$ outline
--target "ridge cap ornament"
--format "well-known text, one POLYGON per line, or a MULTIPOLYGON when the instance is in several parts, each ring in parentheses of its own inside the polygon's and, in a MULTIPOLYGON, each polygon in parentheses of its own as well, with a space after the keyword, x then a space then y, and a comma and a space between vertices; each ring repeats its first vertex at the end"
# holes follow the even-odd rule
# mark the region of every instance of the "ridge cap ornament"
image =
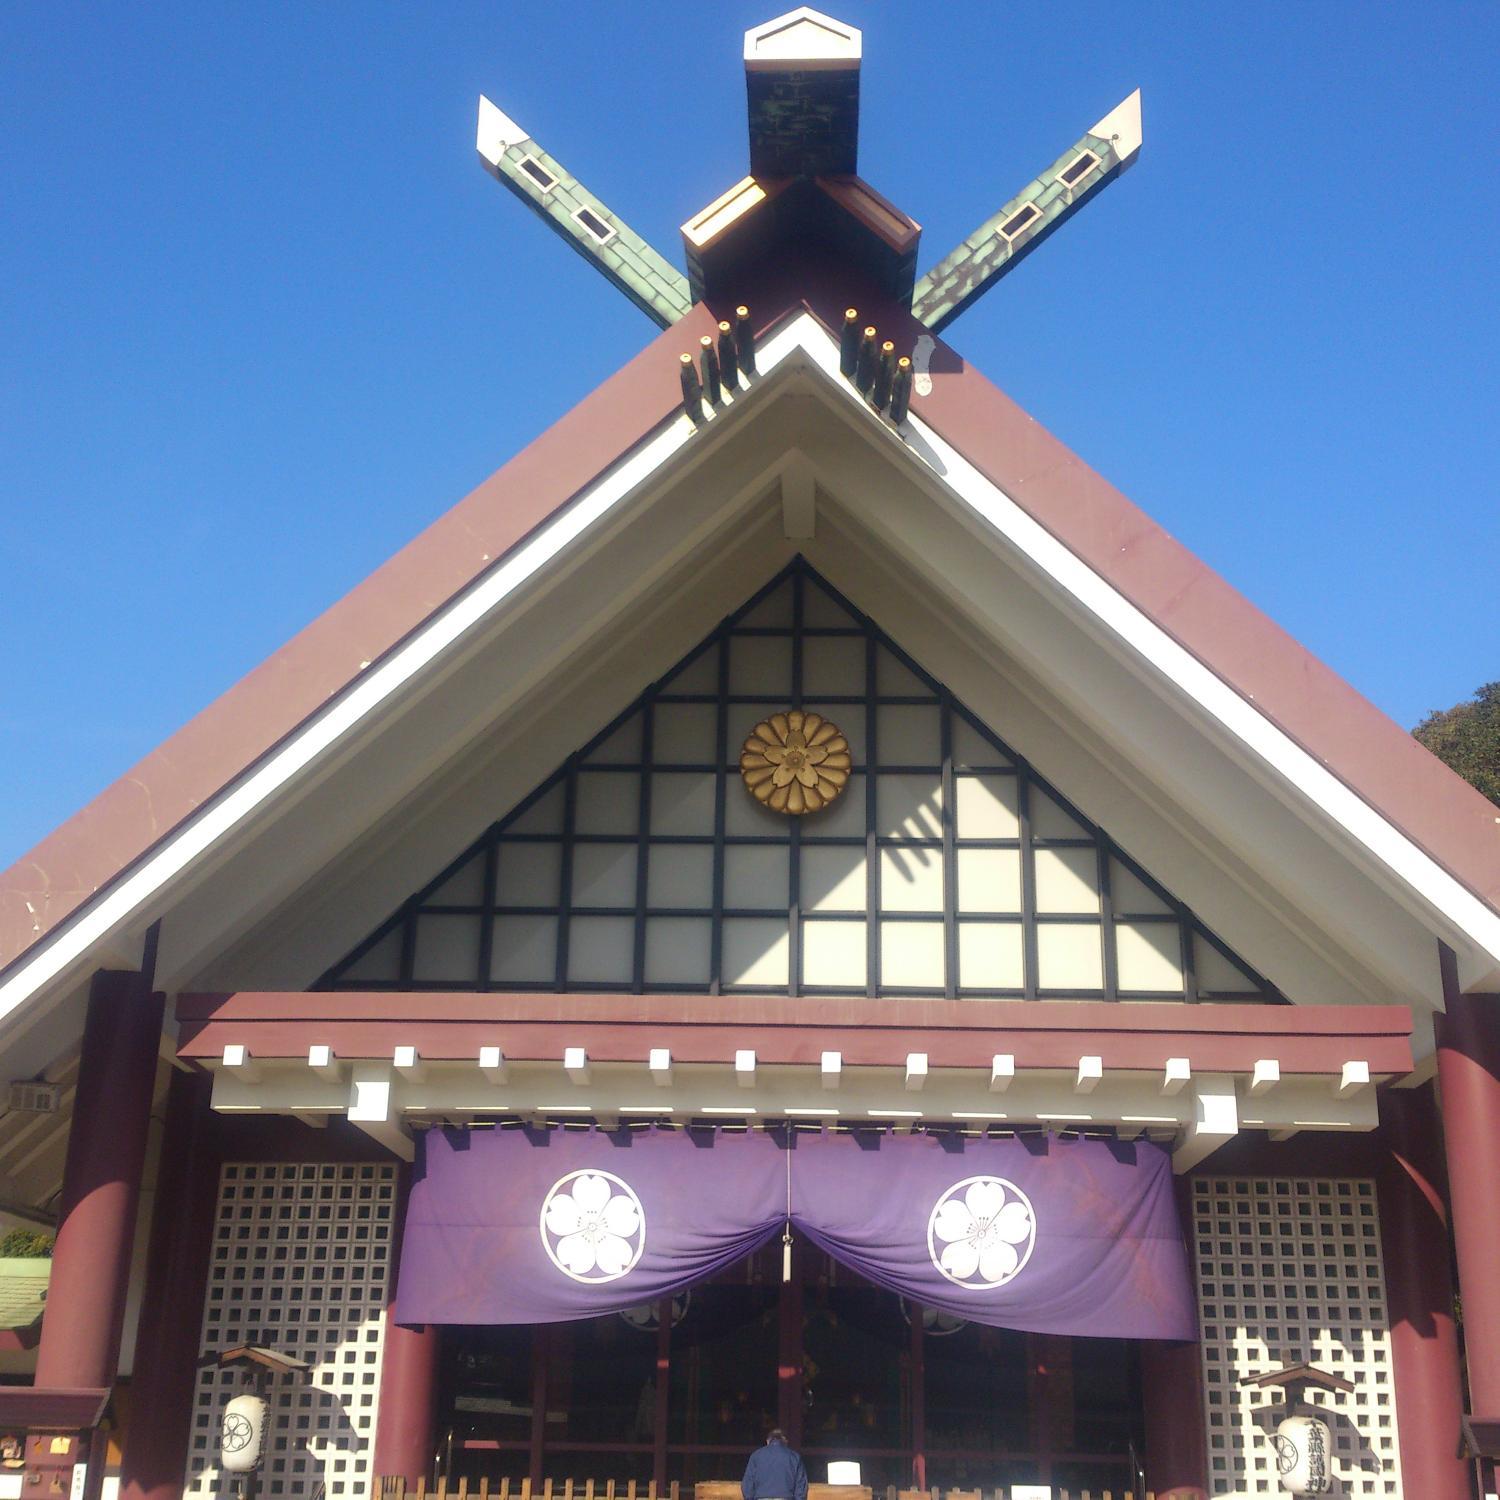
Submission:
POLYGON ((755 799, 774 811, 797 817, 819 811, 834 802, 847 787, 852 763, 848 742, 836 724, 819 714, 795 709, 773 714, 755 726, 741 748, 740 771, 746 787, 755 799))
POLYGON ((476 145, 483 166, 662 328, 669 328, 706 301, 716 317, 758 295, 773 267, 777 286, 789 266, 821 285, 822 260, 807 257, 807 245, 836 244, 839 263, 937 335, 1136 160, 1142 145, 1141 99, 1137 88, 919 279, 915 276, 921 226, 857 175, 863 38, 860 29, 803 5, 746 31, 743 41, 750 173, 681 226, 687 273, 683 275, 485 95, 480 98, 476 145))

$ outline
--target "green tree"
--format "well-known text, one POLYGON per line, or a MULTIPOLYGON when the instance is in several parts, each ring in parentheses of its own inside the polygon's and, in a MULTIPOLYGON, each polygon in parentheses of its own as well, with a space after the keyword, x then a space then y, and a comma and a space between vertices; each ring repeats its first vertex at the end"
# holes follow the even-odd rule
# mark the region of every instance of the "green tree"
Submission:
POLYGON ((1472 699, 1443 711, 1433 711, 1411 731, 1416 739, 1495 803, 1500 806, 1500 680, 1480 687, 1472 699))
POLYGON ((0 1237, 0 1258, 20 1258, 51 1257, 53 1248, 53 1236, 47 1232, 16 1229, 0 1237))

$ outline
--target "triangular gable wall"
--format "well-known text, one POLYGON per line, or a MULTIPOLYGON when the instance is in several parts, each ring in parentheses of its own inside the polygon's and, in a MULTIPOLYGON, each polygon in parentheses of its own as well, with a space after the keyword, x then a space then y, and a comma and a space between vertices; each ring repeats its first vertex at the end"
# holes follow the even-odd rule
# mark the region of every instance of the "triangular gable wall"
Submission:
POLYGON ((797 560, 321 979, 320 987, 351 989, 469 989, 1274 1000, 1277 992, 801 560, 797 560), (855 766, 846 791, 830 808, 798 820, 769 810, 749 797, 738 774, 739 747, 758 720, 798 704, 825 714, 848 735, 855 766))

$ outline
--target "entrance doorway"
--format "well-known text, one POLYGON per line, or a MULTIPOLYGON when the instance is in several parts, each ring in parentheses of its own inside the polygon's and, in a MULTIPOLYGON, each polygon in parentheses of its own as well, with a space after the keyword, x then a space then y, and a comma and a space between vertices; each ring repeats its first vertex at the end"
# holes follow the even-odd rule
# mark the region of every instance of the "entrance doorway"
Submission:
POLYGON ((878 1495, 888 1487, 992 1489, 1003 1484, 1036 1483, 1071 1489, 1129 1489, 1144 1439, 1137 1352, 1131 1341, 1034 1335, 993 1328, 911 1306, 797 1239, 790 1280, 783 1280, 781 1247, 772 1245, 670 1302, 574 1323, 445 1329, 440 1400, 440 1467, 452 1478, 597 1479, 679 1482, 738 1480, 749 1452, 777 1425, 804 1456, 812 1480, 823 1481, 829 1461, 853 1461, 878 1495))

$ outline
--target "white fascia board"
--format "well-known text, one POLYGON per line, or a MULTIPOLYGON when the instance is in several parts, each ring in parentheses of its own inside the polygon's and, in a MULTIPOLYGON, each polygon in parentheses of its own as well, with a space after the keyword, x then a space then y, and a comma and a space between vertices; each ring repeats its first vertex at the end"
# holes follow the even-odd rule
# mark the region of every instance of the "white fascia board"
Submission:
POLYGON ((976 469, 937 432, 913 415, 909 424, 931 449, 927 461, 939 473, 942 482, 1074 601, 1240 743, 1370 854, 1430 909, 1500 963, 1500 917, 1381 814, 1279 728, 1265 714, 1174 639, 976 469))
MULTIPOLYGON (((58 928, 0 986, 0 1025, 31 997, 143 911, 178 877, 369 721, 411 681, 646 482, 690 441, 698 429, 679 413, 396 648, 155 850, 58 928)), ((922 444, 904 446, 929 466, 942 484, 1079 607, 1117 638, 1363 848, 1431 909, 1500 964, 1500 917, 1056 538, 921 419, 911 414, 907 424, 922 444)), ((838 375, 838 343, 811 315, 803 312, 783 326, 756 352, 761 379, 788 360, 823 373, 831 390, 858 410, 871 435, 897 445, 902 438, 872 412, 858 392, 838 375)), ((739 401, 731 401, 712 421, 729 418, 739 401)))
MULTIPOLYGON (((1500 964, 1500 917, 1394 825, 1280 729, 1264 713, 1186 649, 1000 489, 916 414, 908 415, 909 428, 922 443, 905 445, 949 490, 1095 620, 1220 725, 1225 731, 1361 846, 1421 902, 1500 964)), ((809 315, 803 314, 805 352, 855 407, 869 411, 862 397, 838 375, 838 344, 809 315)), ((892 442, 900 439, 883 423, 878 424, 892 442)))
MULTIPOLYGON (((1429 909, 1500 964, 1500 914, 1491 909, 1401 831, 1286 734, 1259 709, 1180 644, 1005 493, 918 416, 909 413, 908 426, 921 443, 905 445, 957 497, 1115 638, 1121 641, 1267 767, 1367 851, 1429 909)), ((838 375, 838 343, 806 313, 797 321, 804 327, 803 349, 838 389, 894 442, 900 438, 869 411, 862 397, 838 375)))
MULTIPOLYGON (((270 804, 294 780, 313 769, 386 706, 413 680, 658 472, 698 431, 686 415, 679 412, 489 571, 441 609, 376 666, 362 674, 275 750, 209 802, 140 862, 62 923, 0 985, 0 1027, 32 997, 153 905, 172 882, 270 804)), ((796 351, 827 338, 809 316, 802 313, 756 350, 761 379, 796 351)), ((723 420, 737 403, 730 401, 714 420, 723 420)))

